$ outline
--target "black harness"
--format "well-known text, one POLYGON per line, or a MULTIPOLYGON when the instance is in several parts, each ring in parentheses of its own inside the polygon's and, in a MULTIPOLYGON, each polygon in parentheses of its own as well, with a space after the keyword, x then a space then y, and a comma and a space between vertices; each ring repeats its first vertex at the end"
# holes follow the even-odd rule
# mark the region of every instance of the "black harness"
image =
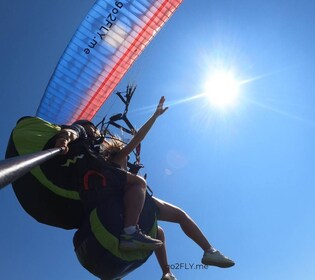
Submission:
MULTIPOLYGON (((122 131, 130 135, 134 136, 137 132, 136 130, 128 118, 127 115, 131 99, 136 89, 136 86, 132 86, 128 85, 125 92, 116 92, 117 95, 124 104, 125 108, 123 113, 116 114, 110 117, 109 121, 105 122, 105 117, 97 126, 97 127, 101 126, 100 130, 105 137, 106 138, 114 138, 113 134, 110 132, 109 127, 111 126, 117 128, 122 131), (123 122, 123 125, 118 122, 123 122)), ((128 161, 128 165, 129 170, 128 171, 134 174, 138 173, 140 169, 144 167, 140 160, 141 146, 140 142, 133 152, 136 161, 132 162, 128 161)))

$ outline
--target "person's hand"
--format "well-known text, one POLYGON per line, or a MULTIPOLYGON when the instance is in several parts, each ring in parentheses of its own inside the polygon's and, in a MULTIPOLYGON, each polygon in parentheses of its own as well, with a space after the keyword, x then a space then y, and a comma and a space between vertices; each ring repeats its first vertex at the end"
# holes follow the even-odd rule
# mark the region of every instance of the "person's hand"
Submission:
POLYGON ((69 150, 68 144, 72 141, 79 137, 77 133, 77 132, 74 131, 70 129, 62 129, 58 134, 56 138, 55 145, 56 148, 63 148, 62 155, 67 154, 67 153, 69 150))
POLYGON ((65 154, 69 151, 68 144, 70 141, 71 140, 64 137, 59 137, 56 139, 55 146, 57 148, 63 148, 62 154, 64 155, 65 154))
POLYGON ((168 108, 168 107, 163 108, 165 100, 165 98, 163 95, 160 99, 159 103, 155 112, 155 116, 159 116, 163 114, 168 108))

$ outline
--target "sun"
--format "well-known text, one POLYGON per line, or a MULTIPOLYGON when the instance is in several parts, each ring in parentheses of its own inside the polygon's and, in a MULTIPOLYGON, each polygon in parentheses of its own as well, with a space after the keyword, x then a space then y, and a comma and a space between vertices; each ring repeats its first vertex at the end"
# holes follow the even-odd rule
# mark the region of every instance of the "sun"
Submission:
POLYGON ((233 72, 229 71, 216 71, 210 75, 205 84, 204 93, 208 100, 211 105, 223 109, 235 105, 238 99, 240 91, 240 83, 234 76, 233 72))

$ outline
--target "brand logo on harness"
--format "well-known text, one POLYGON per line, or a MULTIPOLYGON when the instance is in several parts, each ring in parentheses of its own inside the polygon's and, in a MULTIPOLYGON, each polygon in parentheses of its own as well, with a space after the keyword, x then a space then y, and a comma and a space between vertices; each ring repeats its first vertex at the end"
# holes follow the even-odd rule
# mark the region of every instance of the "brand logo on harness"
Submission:
POLYGON ((84 156, 84 154, 79 154, 81 155, 76 156, 72 159, 68 159, 65 164, 61 165, 63 167, 68 167, 72 164, 75 164, 77 161, 78 160, 83 158, 84 156))

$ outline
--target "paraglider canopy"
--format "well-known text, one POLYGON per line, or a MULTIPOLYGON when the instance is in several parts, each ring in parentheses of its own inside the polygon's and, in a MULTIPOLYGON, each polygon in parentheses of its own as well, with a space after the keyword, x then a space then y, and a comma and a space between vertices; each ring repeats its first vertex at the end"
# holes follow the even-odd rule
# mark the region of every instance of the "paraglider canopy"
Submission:
POLYGON ((86 17, 82 22, 62 56, 48 85, 37 111, 36 115, 52 123, 65 124, 70 124, 79 119, 91 120, 113 91, 116 86, 136 59, 173 13, 183 0, 170 0, 156 1, 138 0, 130 1, 98 0, 91 9, 86 17))

